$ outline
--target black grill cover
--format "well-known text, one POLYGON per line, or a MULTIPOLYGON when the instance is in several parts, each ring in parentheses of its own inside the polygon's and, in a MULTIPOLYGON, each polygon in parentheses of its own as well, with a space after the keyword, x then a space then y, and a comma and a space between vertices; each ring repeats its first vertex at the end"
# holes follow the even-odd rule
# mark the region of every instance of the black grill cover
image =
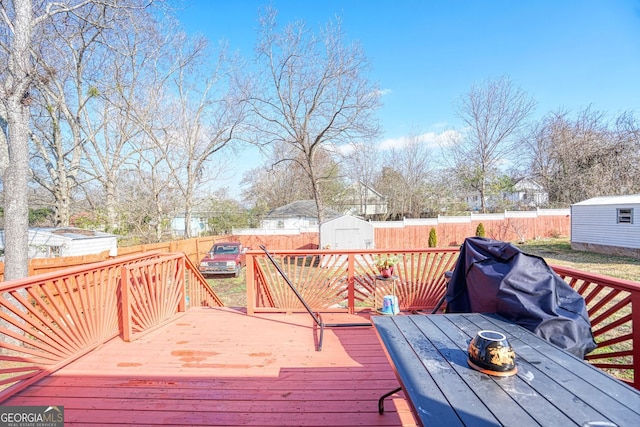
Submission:
POLYGON ((495 313, 533 332, 537 335, 580 358, 596 348, 584 299, 547 265, 542 258, 522 252, 512 244, 479 237, 467 238, 461 247, 460 255, 449 283, 446 296, 447 312, 456 313, 474 312, 487 313, 495 313))

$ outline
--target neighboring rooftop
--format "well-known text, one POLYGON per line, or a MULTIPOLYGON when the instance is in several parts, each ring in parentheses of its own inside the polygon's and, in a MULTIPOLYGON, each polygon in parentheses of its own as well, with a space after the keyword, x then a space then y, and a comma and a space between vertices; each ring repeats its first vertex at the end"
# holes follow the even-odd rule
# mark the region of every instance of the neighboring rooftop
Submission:
POLYGON ((574 204, 572 205, 607 205, 630 204, 640 204, 640 194, 634 194, 630 195, 625 195, 603 196, 591 198, 574 204))
MULTIPOLYGON (((299 200, 272 210, 265 217, 269 219, 288 218, 318 218, 318 213, 315 200, 299 200)), ((342 215, 341 213, 329 208, 324 208, 324 216, 325 220, 331 219, 342 215)))

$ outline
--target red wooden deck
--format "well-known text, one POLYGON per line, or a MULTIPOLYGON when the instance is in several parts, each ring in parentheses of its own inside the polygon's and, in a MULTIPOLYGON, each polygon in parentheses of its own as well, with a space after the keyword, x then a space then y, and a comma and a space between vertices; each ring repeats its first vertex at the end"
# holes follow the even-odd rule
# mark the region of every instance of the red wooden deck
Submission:
MULTIPOLYGON (((383 394, 397 387, 398 383, 372 328, 337 328, 325 330, 322 352, 315 351, 317 334, 309 314, 265 314, 253 316, 228 308, 193 308, 166 325, 132 342, 125 342, 116 338, 7 400, 2 405, 64 405, 65 425, 224 426, 412 426, 417 425, 401 393, 386 400, 384 416, 377 413, 377 400, 383 394)), ((355 322, 354 316, 337 314, 323 317, 327 323, 355 322)))

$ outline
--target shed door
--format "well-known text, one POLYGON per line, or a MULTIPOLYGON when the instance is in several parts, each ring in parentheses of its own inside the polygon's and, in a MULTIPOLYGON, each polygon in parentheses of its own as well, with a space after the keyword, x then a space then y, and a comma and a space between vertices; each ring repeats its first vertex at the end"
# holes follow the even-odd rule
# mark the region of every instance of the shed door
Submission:
POLYGON ((360 240, 360 228, 336 228, 334 231, 334 245, 332 245, 332 249, 360 249, 364 248, 364 244, 360 240))

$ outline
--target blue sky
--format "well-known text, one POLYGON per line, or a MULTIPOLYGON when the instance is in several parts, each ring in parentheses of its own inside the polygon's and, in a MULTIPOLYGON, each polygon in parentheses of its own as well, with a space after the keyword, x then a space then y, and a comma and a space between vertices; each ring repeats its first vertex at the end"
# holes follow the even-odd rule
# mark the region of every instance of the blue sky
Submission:
POLYGON ((379 118, 384 130, 380 142, 398 140, 414 131, 437 134, 460 126, 453 108, 455 100, 468 92, 473 84, 487 79, 508 76, 514 84, 530 94, 539 103, 534 118, 562 108, 574 112, 589 106, 614 116, 623 111, 640 112, 640 0, 512 0, 481 1, 351 0, 294 1, 290 0, 184 0, 185 9, 177 15, 188 33, 201 33, 213 41, 227 40, 231 48, 249 59, 253 56, 258 12, 263 5, 271 4, 278 10, 280 24, 302 18, 310 27, 318 28, 338 15, 343 19, 343 28, 348 38, 360 40, 372 64, 371 79, 376 80, 385 92, 379 118))

